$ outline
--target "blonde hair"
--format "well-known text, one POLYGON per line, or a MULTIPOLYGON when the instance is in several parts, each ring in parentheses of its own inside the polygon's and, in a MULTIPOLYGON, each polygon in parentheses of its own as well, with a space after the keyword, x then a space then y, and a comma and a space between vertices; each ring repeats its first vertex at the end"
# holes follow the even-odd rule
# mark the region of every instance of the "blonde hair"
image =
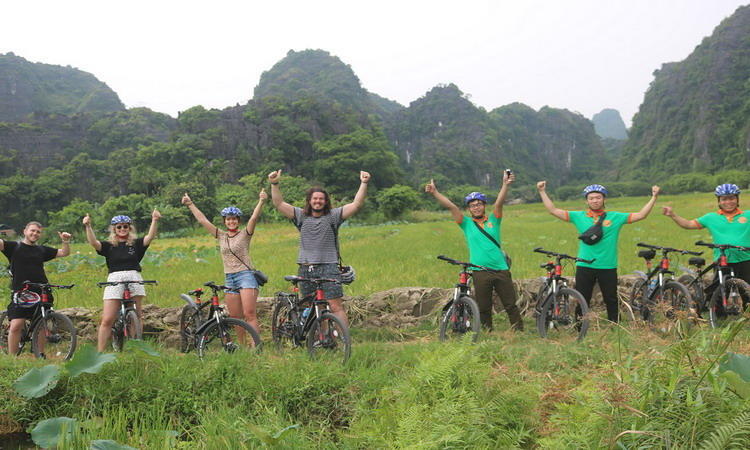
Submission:
MULTIPOLYGON (((135 244, 134 243, 137 237, 137 232, 134 223, 130 223, 129 232, 128 238, 125 245, 131 246, 135 244)), ((107 239, 113 246, 119 245, 119 241, 116 234, 115 229, 115 225, 110 225, 109 229, 110 233, 107 239)))

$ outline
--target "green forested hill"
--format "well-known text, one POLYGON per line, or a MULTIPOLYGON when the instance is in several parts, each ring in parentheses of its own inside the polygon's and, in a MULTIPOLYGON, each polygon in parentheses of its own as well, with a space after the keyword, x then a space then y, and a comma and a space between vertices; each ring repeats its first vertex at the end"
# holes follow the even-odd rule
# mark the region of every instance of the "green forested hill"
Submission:
POLYGON ((594 126, 596 132, 602 139, 625 140, 628 138, 628 131, 618 110, 606 108, 594 115, 591 120, 594 126))
POLYGON ((0 122, 24 121, 29 114, 40 113, 72 114, 83 112, 105 112, 120 111, 125 109, 116 93, 89 73, 74 68, 30 62, 12 53, 0 54, 0 122))
POLYGON ((712 172, 723 168, 748 169, 750 141, 750 6, 743 6, 718 26, 710 37, 705 38, 684 61, 665 64, 656 73, 638 113, 634 118, 629 140, 623 151, 619 174, 623 178, 650 178, 658 175, 689 172, 712 172))

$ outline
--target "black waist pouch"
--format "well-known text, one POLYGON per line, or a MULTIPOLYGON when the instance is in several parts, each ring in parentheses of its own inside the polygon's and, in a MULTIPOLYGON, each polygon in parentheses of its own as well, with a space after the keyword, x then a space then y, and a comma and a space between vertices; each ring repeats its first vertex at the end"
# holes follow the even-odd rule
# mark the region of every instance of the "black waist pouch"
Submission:
POLYGON ((578 239, 589 245, 593 245, 597 243, 602 239, 603 235, 603 226, 602 224, 606 216, 606 212, 599 217, 596 223, 589 228, 578 236, 578 239))

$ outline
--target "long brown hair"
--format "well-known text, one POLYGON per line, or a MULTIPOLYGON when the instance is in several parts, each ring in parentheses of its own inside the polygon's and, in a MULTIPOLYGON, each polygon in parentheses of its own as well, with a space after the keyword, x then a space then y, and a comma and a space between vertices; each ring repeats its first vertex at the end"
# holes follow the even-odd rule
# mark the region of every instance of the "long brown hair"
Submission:
POLYGON ((313 210, 310 202, 313 194, 319 192, 323 193, 325 198, 325 204, 323 208, 323 214, 325 215, 330 213, 331 208, 331 204, 330 197, 327 191, 319 187, 311 187, 306 191, 305 202, 303 212, 307 216, 312 216, 313 210))

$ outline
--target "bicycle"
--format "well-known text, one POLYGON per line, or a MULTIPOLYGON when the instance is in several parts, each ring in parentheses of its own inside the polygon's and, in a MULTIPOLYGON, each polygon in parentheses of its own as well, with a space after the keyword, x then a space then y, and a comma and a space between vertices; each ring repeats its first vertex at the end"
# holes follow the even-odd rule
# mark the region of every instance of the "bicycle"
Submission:
POLYGON ((251 337, 255 350, 259 352, 262 348, 262 342, 259 333, 249 324, 243 320, 236 318, 228 317, 224 309, 219 302, 219 292, 228 289, 222 285, 217 285, 211 281, 202 285, 210 288, 212 292, 210 301, 203 302, 201 298, 204 292, 201 288, 196 289, 180 296, 187 304, 181 311, 180 325, 181 351, 186 353, 195 348, 202 359, 207 354, 220 349, 228 353, 235 353, 240 347, 240 343, 244 346, 247 334, 251 337), (220 345, 213 345, 214 341, 220 345), (194 301, 191 296, 195 297, 194 301))
POLYGON ((137 284, 143 285, 148 284, 159 284, 154 280, 137 280, 133 281, 116 281, 98 282, 96 286, 100 287, 124 285, 124 289, 117 317, 112 326, 112 346, 115 351, 122 351, 127 340, 132 339, 138 340, 142 339, 143 326, 135 308, 135 301, 131 297, 130 284, 137 284))
POLYGON ((569 335, 576 335, 579 342, 584 338, 589 327, 589 309, 588 304, 581 293, 574 289, 568 287, 568 280, 562 276, 563 270, 563 260, 569 259, 575 262, 593 263, 595 259, 587 260, 560 253, 545 250, 538 246, 532 251, 553 257, 556 260, 539 265, 548 272, 545 281, 540 291, 535 309, 538 334, 543 338, 548 338, 553 333, 560 336, 569 335))
POLYGON ((649 324, 655 325, 658 321, 658 317, 662 317, 668 321, 672 321, 682 318, 686 318, 694 320, 697 318, 697 309, 688 288, 682 283, 674 279, 674 273, 670 268, 670 253, 676 253, 699 256, 703 253, 642 243, 638 243, 637 246, 648 249, 638 251, 638 257, 643 258, 646 264, 646 272, 635 271, 640 275, 640 279, 634 283, 629 299, 629 305, 635 311, 639 312, 642 319, 649 324), (658 265, 653 267, 652 261, 656 256, 656 251, 661 251, 662 255, 658 265))
POLYGON ((309 356, 314 359, 324 353, 327 357, 338 358, 345 364, 351 355, 351 341, 349 329, 339 318, 329 311, 329 305, 322 287, 323 283, 341 283, 337 280, 324 278, 307 278, 290 275, 283 278, 293 284, 293 292, 278 292, 273 312, 272 327, 272 335, 274 343, 277 349, 282 351, 287 347, 296 348, 306 344, 309 356), (298 286, 299 282, 309 282, 315 284, 315 293, 300 299, 298 286))
POLYGON ((453 265, 461 265, 461 272, 459 272, 459 282, 455 285, 453 296, 443 308, 443 314, 440 322, 439 335, 440 342, 456 338, 461 338, 467 333, 471 333, 471 342, 477 342, 481 328, 479 310, 477 303, 471 296, 471 275, 470 268, 476 268, 482 270, 491 270, 485 267, 452 259, 440 254, 437 258, 453 265))
MULTIPOLYGON (((15 350, 15 354, 20 354, 27 342, 31 342, 31 350, 37 358, 56 360, 69 360, 73 356, 77 343, 77 331, 71 320, 63 314, 54 311, 52 302, 48 298, 53 289, 71 289, 75 285, 56 285, 45 283, 36 283, 25 281, 22 289, 14 294, 14 298, 24 297, 23 302, 35 303, 32 319, 25 322, 18 348, 15 350), (41 295, 28 289, 33 286, 38 287, 43 291, 41 295)), ((8 336, 10 321, 7 316, 7 311, 3 311, 0 315, 0 350, 9 354, 8 336)))
POLYGON ((703 270, 700 269, 705 263, 705 258, 691 258, 688 264, 696 266, 697 272, 688 269, 688 273, 679 278, 686 285, 701 313, 708 310, 708 321, 712 328, 719 328, 724 322, 741 317, 747 305, 750 301, 750 285, 742 279, 736 277, 732 268, 729 264, 725 250, 734 249, 750 252, 750 248, 726 244, 715 244, 698 241, 694 244, 714 249, 719 249, 720 257, 703 270), (710 271, 714 271, 714 278, 707 286, 702 277, 710 271))

